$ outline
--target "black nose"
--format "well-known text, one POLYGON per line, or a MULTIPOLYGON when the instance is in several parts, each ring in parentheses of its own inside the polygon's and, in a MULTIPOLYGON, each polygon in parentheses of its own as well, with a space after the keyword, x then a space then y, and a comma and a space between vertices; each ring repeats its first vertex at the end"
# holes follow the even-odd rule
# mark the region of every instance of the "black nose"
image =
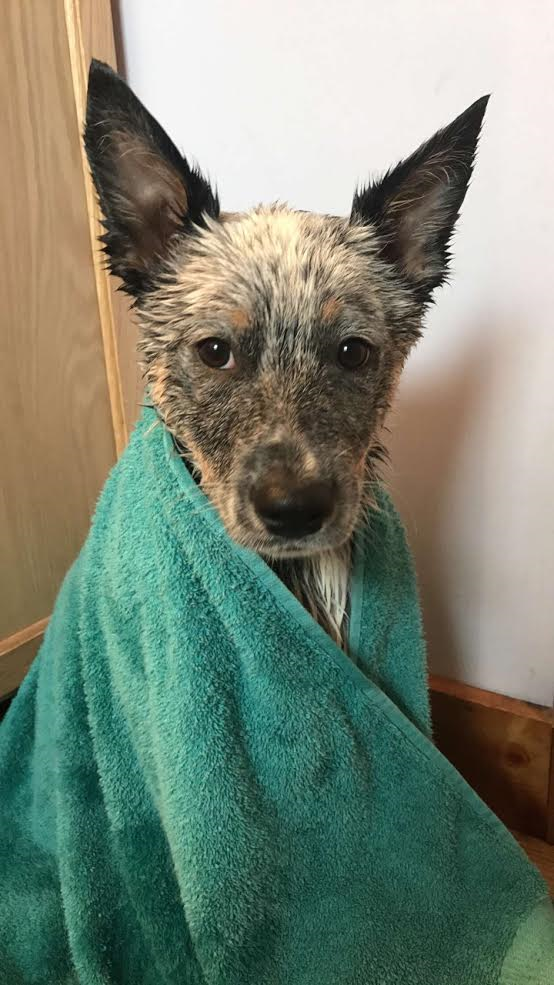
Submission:
POLYGON ((321 481, 310 481, 302 484, 266 477, 255 486, 251 495, 252 501, 258 515, 269 532, 275 535, 287 538, 301 538, 317 532, 332 512, 334 505, 334 488, 332 484, 321 481))

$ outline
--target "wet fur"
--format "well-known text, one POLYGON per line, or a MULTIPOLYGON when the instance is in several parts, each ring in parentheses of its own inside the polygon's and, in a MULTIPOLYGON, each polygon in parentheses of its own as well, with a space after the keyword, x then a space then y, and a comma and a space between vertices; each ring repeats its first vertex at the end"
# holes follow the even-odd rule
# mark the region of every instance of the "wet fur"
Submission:
POLYGON ((372 489, 383 453, 377 437, 405 357, 419 335, 421 314, 407 291, 400 292, 378 254, 373 230, 346 220, 295 212, 277 205, 221 222, 211 220, 193 237, 178 243, 159 275, 158 288, 136 304, 141 331, 140 355, 151 398, 170 431, 176 436, 232 536, 273 561, 280 577, 336 641, 344 641, 351 535, 372 499, 372 489), (243 494, 265 467, 265 455, 257 459, 256 449, 267 449, 279 441, 285 444, 296 476, 308 478, 315 462, 318 476, 339 468, 341 521, 302 551, 301 559, 283 557, 269 544, 243 494), (206 373, 195 357, 193 343, 207 335, 226 336, 254 367, 239 383, 233 375, 206 373), (379 363, 371 375, 348 379, 327 354, 345 334, 367 337, 379 348, 379 363), (321 310, 330 298, 342 301, 321 331, 321 310), (233 312, 248 312, 249 328, 235 328, 233 312))
POLYGON ((85 142, 106 223, 105 246, 111 268, 134 299, 140 330, 140 356, 150 398, 233 539, 263 555, 319 623, 343 646, 346 636, 352 535, 372 503, 378 465, 385 455, 380 439, 382 425, 408 353, 420 335, 423 316, 435 287, 446 279, 449 241, 468 183, 486 99, 480 101, 382 179, 355 194, 351 217, 343 218, 294 211, 283 205, 262 206, 244 214, 222 214, 216 195, 198 169, 192 169, 125 84, 105 66, 92 63, 85 142), (334 513, 321 530, 303 539, 283 541, 269 535, 252 505, 251 490, 270 470, 294 481, 322 480, 334 487, 334 513), (198 344, 210 336, 229 341, 237 365, 228 371, 210 369, 199 359, 198 344), (339 345, 352 336, 369 344, 371 357, 364 369, 347 371, 336 361, 339 345))

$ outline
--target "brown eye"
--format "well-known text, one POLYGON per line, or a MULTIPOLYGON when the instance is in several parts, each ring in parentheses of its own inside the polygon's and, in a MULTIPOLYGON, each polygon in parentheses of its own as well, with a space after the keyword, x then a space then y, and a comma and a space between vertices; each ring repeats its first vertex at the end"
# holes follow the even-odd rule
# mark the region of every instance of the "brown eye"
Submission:
POLYGON ((213 337, 204 340, 197 345, 197 351, 202 361, 210 368, 227 370, 235 368, 235 360, 230 346, 228 342, 222 339, 213 337))
POLYGON ((353 337, 344 340, 340 343, 337 356, 338 361, 343 368, 350 370, 355 370, 361 368, 367 364, 372 354, 376 349, 363 339, 353 337))

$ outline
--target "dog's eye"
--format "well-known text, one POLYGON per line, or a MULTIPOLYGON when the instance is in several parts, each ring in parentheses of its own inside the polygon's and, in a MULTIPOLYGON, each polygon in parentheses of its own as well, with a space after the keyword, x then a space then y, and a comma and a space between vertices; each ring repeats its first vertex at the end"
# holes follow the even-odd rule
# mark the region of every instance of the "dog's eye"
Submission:
POLYGON ((197 351, 202 361, 208 366, 215 369, 229 370, 235 368, 235 361, 232 350, 228 342, 222 339, 214 337, 203 340, 197 346, 197 351))
POLYGON ((337 355, 338 361, 343 368, 350 370, 355 370, 361 368, 367 364, 371 356, 375 352, 375 348, 363 339, 352 337, 344 340, 340 343, 337 355))

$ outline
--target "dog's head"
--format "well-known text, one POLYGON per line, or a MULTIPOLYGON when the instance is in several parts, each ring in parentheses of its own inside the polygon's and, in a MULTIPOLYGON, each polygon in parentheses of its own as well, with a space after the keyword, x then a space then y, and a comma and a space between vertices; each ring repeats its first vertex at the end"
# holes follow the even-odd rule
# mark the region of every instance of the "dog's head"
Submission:
POLYGON ((356 193, 350 218, 316 215, 273 205, 243 214, 221 213, 217 196, 201 173, 190 165, 121 79, 99 62, 91 67, 85 143, 106 223, 105 246, 111 268, 134 298, 141 328, 141 350, 151 398, 164 421, 199 473, 202 484, 234 539, 270 557, 305 555, 336 547, 349 538, 360 517, 373 476, 372 462, 379 455, 378 434, 406 356, 420 333, 422 317, 434 289, 444 281, 448 264, 448 243, 466 191, 487 98, 483 98, 376 183, 356 193))

